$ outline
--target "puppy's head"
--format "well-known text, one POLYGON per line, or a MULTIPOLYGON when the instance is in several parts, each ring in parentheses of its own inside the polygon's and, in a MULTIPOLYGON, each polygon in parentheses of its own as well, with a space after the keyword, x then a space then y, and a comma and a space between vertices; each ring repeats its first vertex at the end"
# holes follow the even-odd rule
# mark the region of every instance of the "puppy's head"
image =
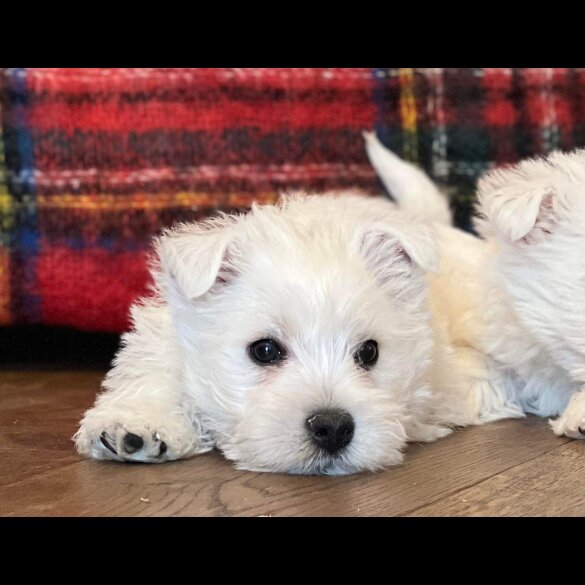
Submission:
POLYGON ((278 206, 255 207, 248 215, 221 218, 203 224, 183 226, 167 233, 157 242, 161 266, 158 281, 171 309, 175 326, 184 349, 185 384, 196 401, 202 422, 226 455, 244 469, 281 472, 345 474, 400 463, 409 420, 418 415, 427 397, 426 379, 433 342, 423 273, 436 265, 437 255, 432 235, 425 227, 404 223, 390 203, 349 197, 291 197, 278 206))

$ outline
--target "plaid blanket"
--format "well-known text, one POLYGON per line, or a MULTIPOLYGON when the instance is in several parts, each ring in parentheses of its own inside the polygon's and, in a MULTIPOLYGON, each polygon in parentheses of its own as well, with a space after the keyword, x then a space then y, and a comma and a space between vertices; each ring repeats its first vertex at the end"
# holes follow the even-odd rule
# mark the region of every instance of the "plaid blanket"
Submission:
POLYGON ((458 225, 468 227, 476 177, 486 169, 534 154, 585 145, 585 69, 214 69, 0 69, 0 323, 41 323, 115 332, 127 329, 127 308, 136 297, 145 293, 148 280, 145 260, 151 236, 174 221, 200 219, 219 210, 247 209, 253 201, 271 202, 282 189, 326 190, 353 186, 372 193, 383 189, 366 160, 360 130, 374 128, 387 146, 422 167, 448 192, 458 225))

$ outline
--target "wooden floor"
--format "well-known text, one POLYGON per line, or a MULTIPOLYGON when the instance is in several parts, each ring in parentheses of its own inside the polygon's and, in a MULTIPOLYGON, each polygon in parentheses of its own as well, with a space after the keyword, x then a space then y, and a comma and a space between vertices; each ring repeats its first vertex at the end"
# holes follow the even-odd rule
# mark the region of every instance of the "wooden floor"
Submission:
POLYGON ((82 460, 75 454, 70 438, 83 411, 92 403, 103 372, 0 372, 0 516, 294 516, 298 515, 321 516, 462 516, 581 516, 585 515, 585 476, 584 443, 554 436, 544 421, 536 418, 503 422, 462 430, 434 444, 410 446, 405 465, 384 472, 338 478, 287 476, 236 471, 218 452, 189 460, 161 465, 121 464, 82 460))

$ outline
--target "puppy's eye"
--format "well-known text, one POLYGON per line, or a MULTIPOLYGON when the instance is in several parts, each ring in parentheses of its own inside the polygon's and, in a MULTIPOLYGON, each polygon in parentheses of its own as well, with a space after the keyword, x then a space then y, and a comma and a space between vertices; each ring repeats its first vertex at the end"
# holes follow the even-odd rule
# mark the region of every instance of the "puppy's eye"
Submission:
POLYGON ((251 357, 259 364, 266 365, 275 364, 283 360, 286 356, 284 349, 279 344, 272 340, 268 339, 262 339, 251 344, 249 349, 251 357))
POLYGON ((379 355, 377 342, 374 340, 368 340, 362 344, 354 354, 354 359, 357 365, 365 369, 369 369, 371 367, 377 362, 379 355))

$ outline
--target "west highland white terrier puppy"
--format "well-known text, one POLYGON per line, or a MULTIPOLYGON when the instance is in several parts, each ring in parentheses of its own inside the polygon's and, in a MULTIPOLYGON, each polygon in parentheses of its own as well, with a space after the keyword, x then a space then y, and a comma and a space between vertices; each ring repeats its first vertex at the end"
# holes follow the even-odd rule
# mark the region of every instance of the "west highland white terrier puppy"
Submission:
POLYGON ((255 206, 249 214, 221 217, 168 230, 155 241, 154 295, 132 307, 133 330, 123 336, 123 344, 94 407, 86 413, 74 440, 81 455, 120 461, 162 462, 191 456, 218 448, 241 469, 309 474, 344 474, 398 464, 407 441, 431 441, 450 433, 450 427, 504 416, 500 408, 486 405, 484 394, 492 395, 489 364, 471 347, 467 337, 472 328, 471 300, 477 295, 473 278, 482 245, 478 239, 448 227, 448 204, 420 170, 398 161, 407 178, 413 173, 425 187, 414 197, 404 199, 403 211, 385 198, 350 196, 291 196, 274 206, 255 206))
MULTIPOLYGON (((486 242, 451 227, 447 202, 426 174, 387 151, 370 133, 365 137, 370 160, 397 200, 398 205, 380 197, 294 195, 283 199, 279 206, 255 206, 250 213, 216 218, 167 230, 155 243, 153 296, 132 307, 133 330, 123 336, 123 344, 94 407, 86 413, 74 440, 80 453, 93 458, 157 463, 191 456, 218 448, 241 469, 308 474, 344 474, 380 468, 402 462, 402 452, 408 441, 431 441, 448 434, 453 426, 483 423, 502 418, 524 416, 525 411, 554 415, 562 400, 531 401, 534 392, 568 398, 577 383, 551 391, 536 373, 532 387, 523 366, 545 369, 541 352, 528 342, 515 305, 523 303, 507 292, 496 239, 486 242)), ((544 196, 544 215, 534 223, 550 232, 547 216, 551 199, 544 196)))
POLYGON ((550 424, 556 434, 585 439, 585 149, 570 154, 554 153, 545 158, 524 161, 510 169, 492 171, 480 181, 477 229, 486 239, 490 248, 490 258, 484 281, 485 287, 486 351, 504 366, 513 370, 519 379, 518 399, 523 411, 543 416, 561 416, 550 424))

